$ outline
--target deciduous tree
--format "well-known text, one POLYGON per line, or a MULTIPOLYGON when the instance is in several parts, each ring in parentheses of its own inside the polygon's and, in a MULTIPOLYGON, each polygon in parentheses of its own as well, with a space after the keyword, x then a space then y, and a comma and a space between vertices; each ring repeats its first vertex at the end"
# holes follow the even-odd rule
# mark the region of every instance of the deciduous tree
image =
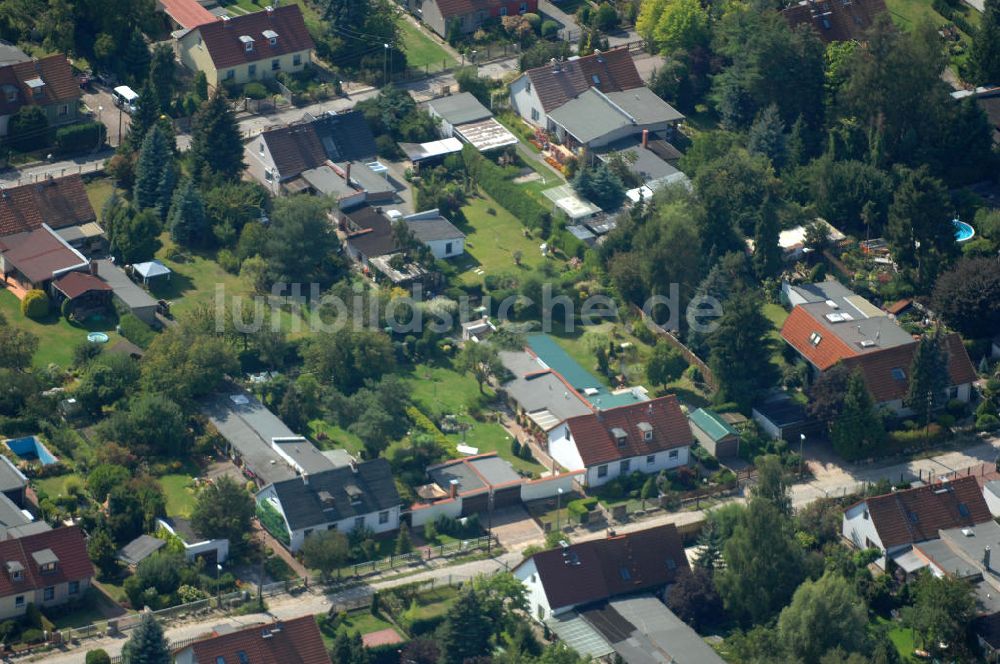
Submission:
POLYGON ((678 379, 689 364, 678 350, 663 340, 659 340, 654 347, 650 358, 647 363, 646 372, 647 377, 653 384, 663 386, 678 379))
POLYGON ((192 527, 197 535, 207 538, 224 538, 229 540, 230 544, 238 549, 251 530, 251 524, 256 509, 253 497, 246 491, 245 487, 228 476, 222 476, 204 487, 198 492, 191 518, 192 527))
POLYGON ((715 587, 711 573, 702 567, 695 567, 690 574, 682 574, 675 584, 670 588, 666 600, 667 606, 680 618, 697 631, 701 632, 707 627, 719 623, 723 610, 722 601, 715 587))
POLYGON ((305 538, 302 547, 302 554, 305 564, 311 568, 319 571, 324 579, 329 579, 333 573, 347 563, 349 556, 349 544, 346 535, 336 530, 329 530, 315 533, 305 538))
POLYGON ((958 331, 966 338, 979 339, 988 337, 1000 329, 1000 264, 994 258, 967 258, 960 261, 951 269, 943 273, 937 281, 933 294, 933 308, 947 324, 958 331))
POLYGON ((816 581, 807 580, 795 591, 790 605, 783 609, 778 620, 778 634, 785 649, 801 661, 818 661, 823 654, 834 648, 840 647, 849 652, 861 650, 865 644, 865 633, 868 622, 867 610, 862 599, 858 596, 849 582, 837 574, 828 573, 816 581))
POLYGON ((484 386, 492 376, 497 375, 502 369, 498 352, 494 347, 485 343, 475 343, 470 341, 466 343, 459 357, 457 365, 460 371, 471 374, 475 379, 478 385, 480 393, 484 393, 484 386))

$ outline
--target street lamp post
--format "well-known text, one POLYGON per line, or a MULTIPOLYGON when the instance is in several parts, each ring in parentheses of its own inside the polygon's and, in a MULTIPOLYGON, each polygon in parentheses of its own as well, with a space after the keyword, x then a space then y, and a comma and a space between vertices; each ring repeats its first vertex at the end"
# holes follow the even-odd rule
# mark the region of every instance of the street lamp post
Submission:
POLYGON ((488 557, 491 557, 491 548, 493 536, 492 529, 492 518, 494 506, 494 492, 491 485, 488 496, 488 550, 487 548, 488 557))
POLYGON ((804 460, 803 451, 805 439, 806 437, 804 433, 800 433, 800 452, 799 475, 800 479, 802 477, 803 461, 804 460))
POLYGON ((222 565, 218 563, 216 564, 217 578, 217 608, 221 609, 221 577, 222 565))
POLYGON ((384 43, 384 69, 383 76, 384 84, 388 84, 388 56, 390 47, 390 43, 384 43))
POLYGON ((563 489, 560 487, 557 491, 557 531, 561 531, 561 497, 563 493, 563 489))
POLYGON ((101 138, 103 126, 102 122, 102 118, 103 106, 99 104, 98 109, 98 123, 97 142, 95 147, 95 151, 99 149, 102 142, 101 138))

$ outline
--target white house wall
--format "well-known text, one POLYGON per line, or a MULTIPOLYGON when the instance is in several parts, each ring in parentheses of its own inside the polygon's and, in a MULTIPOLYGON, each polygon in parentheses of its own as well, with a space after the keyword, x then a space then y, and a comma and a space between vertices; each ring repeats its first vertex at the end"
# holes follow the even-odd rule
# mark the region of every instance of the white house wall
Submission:
POLYGON ((575 471, 536 480, 526 481, 521 486, 521 501, 526 502, 556 496, 561 488, 567 496, 573 489, 574 481, 582 477, 583 472, 575 471))
POLYGON ((460 496, 453 500, 451 499, 442 500, 426 506, 422 505, 413 509, 410 514, 411 520, 411 525, 416 528, 435 521, 441 516, 445 516, 451 518, 458 518, 462 516, 463 501, 460 496))
POLYGON ((864 549, 872 546, 884 551, 884 547, 873 522, 868 515, 866 503, 859 503, 844 512, 842 527, 842 535, 860 549, 864 549))
POLYGON ((993 493, 988 487, 983 487, 983 495, 986 503, 991 513, 995 517, 1000 517, 1000 497, 993 493))
POLYGON ((511 84, 510 89, 511 103, 515 111, 526 121, 532 125, 542 128, 546 128, 547 117, 539 99, 534 89, 530 84, 530 80, 527 75, 523 75, 511 84), (532 118, 532 109, 536 114, 538 119, 532 118))
POLYGON ((436 259, 443 259, 452 258, 464 254, 464 238, 456 238, 448 240, 434 240, 425 243, 429 248, 436 259), (449 243, 451 246, 451 252, 447 251, 449 243))
POLYGON ((645 455, 618 460, 609 463, 587 468, 586 477, 586 485, 590 487, 600 486, 622 475, 622 462, 628 460, 629 468, 624 474, 629 475, 636 471, 646 474, 653 474, 687 465, 689 461, 690 448, 687 446, 658 452, 653 455, 645 455), (607 474, 599 478, 599 469, 604 465, 608 467, 607 474), (670 452, 677 451, 677 456, 671 459, 670 452), (647 456, 654 457, 652 463, 647 463, 647 456))
POLYGON ((549 441, 548 446, 550 456, 565 469, 572 471, 581 470, 586 467, 573 440, 567 424, 563 423, 549 431, 548 437, 549 441))
POLYGON ((543 620, 573 608, 572 606, 560 607, 553 614, 533 558, 529 558, 513 571, 514 576, 526 587, 528 608, 531 617, 537 620, 543 620))
MULTIPOLYGON (((312 534, 335 528, 339 531, 347 534, 354 530, 356 516, 343 520, 318 524, 309 528, 292 531, 289 549, 294 553, 301 548, 307 533, 312 534)), ((376 534, 394 531, 399 528, 400 506, 389 509, 389 518, 385 524, 378 524, 379 511, 363 515, 365 520, 364 525, 376 534)))

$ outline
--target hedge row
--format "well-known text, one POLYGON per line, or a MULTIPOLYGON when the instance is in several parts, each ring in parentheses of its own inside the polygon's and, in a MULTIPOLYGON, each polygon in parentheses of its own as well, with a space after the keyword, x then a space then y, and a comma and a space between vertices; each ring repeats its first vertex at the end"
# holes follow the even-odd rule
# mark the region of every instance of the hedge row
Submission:
POLYGON ((106 128, 103 123, 95 122, 75 124, 60 128, 56 131, 55 140, 57 150, 61 153, 73 153, 96 149, 104 143, 106 136, 106 128))
POLYGON ((424 413, 414 406, 407 406, 406 411, 407 415, 418 430, 433 437, 436 443, 441 446, 446 450, 451 448, 451 443, 440 430, 424 413))
POLYGON ((528 227, 542 230, 546 236, 551 225, 551 214, 533 199, 525 194, 524 190, 510 181, 502 168, 485 158, 473 146, 467 145, 463 149, 462 154, 466 168, 473 180, 503 207, 528 227))

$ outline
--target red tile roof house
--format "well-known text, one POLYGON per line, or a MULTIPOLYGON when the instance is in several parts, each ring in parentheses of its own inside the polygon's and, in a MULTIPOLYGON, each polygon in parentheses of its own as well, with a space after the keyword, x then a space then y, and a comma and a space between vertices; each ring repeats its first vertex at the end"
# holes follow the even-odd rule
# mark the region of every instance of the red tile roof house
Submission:
POLYGON ((75 122, 78 118, 78 108, 82 93, 68 61, 64 55, 58 54, 39 59, 16 63, 0 68, 0 136, 7 136, 10 118, 25 106, 40 106, 45 113, 50 126, 58 126, 75 122))
POLYGON ((476 31, 489 19, 500 21, 504 16, 538 12, 538 0, 409 0, 408 6, 411 13, 417 16, 429 27, 442 38, 447 39, 450 33, 468 34, 476 31))
POLYGON ((942 530, 970 527, 991 521, 992 517, 975 476, 967 476, 949 481, 867 498, 847 508, 843 515, 842 536, 859 549, 876 548, 885 555, 877 563, 884 569, 887 559, 897 558, 912 549, 912 545, 938 539, 942 530))
POLYGON ((629 594, 649 592, 659 593, 689 569, 681 538, 674 523, 620 535, 612 534, 603 539, 585 541, 538 553, 525 560, 513 570, 513 575, 526 586, 530 615, 543 621, 576 608, 629 594))
MULTIPOLYGON (((803 357, 818 375, 840 362, 860 370, 876 403, 900 416, 910 415, 913 411, 903 403, 907 393, 909 372, 918 342, 885 313, 862 297, 842 288, 818 288, 796 288, 797 295, 807 299, 792 309, 781 330, 781 337, 803 357)), ((976 373, 959 335, 952 333, 944 336, 941 343, 948 360, 949 384, 945 398, 969 402, 972 392, 971 387, 976 378, 976 373)))
POLYGON ((202 24, 178 36, 175 42, 175 48, 182 63, 192 71, 204 71, 210 86, 215 87, 225 80, 240 85, 250 81, 274 77, 280 72, 300 72, 309 64, 314 43, 307 30, 300 7, 293 2, 279 7, 202 24))
POLYGON ((808 25, 812 27, 823 42, 828 43, 840 41, 862 41, 877 15, 888 11, 884 0, 802 0, 782 10, 783 16, 793 30, 800 25, 808 25))
POLYGON ((669 395, 648 401, 627 405, 569 418, 548 432, 548 452, 558 463, 569 471, 586 470, 579 483, 593 488, 602 485, 621 475, 627 475, 636 471, 650 474, 686 465, 694 436, 675 396, 669 395))
POLYGON ((649 90, 639 74, 627 48, 618 48, 566 61, 553 61, 549 64, 526 71, 509 86, 512 107, 527 122, 554 135, 564 144, 572 148, 583 146, 596 149, 626 138, 642 135, 654 140, 670 134, 684 116, 649 90))
POLYGON ((208 638, 197 641, 175 651, 173 661, 177 664, 331 664, 331 659, 326 650, 315 618, 311 614, 296 619, 249 627, 221 634, 217 633, 208 638))
POLYGON ((60 605, 82 596, 95 574, 87 552, 84 536, 78 525, 45 531, 19 538, 0 541, 0 564, 3 568, 0 572, 0 621, 25 614, 28 603, 42 608, 60 605))

